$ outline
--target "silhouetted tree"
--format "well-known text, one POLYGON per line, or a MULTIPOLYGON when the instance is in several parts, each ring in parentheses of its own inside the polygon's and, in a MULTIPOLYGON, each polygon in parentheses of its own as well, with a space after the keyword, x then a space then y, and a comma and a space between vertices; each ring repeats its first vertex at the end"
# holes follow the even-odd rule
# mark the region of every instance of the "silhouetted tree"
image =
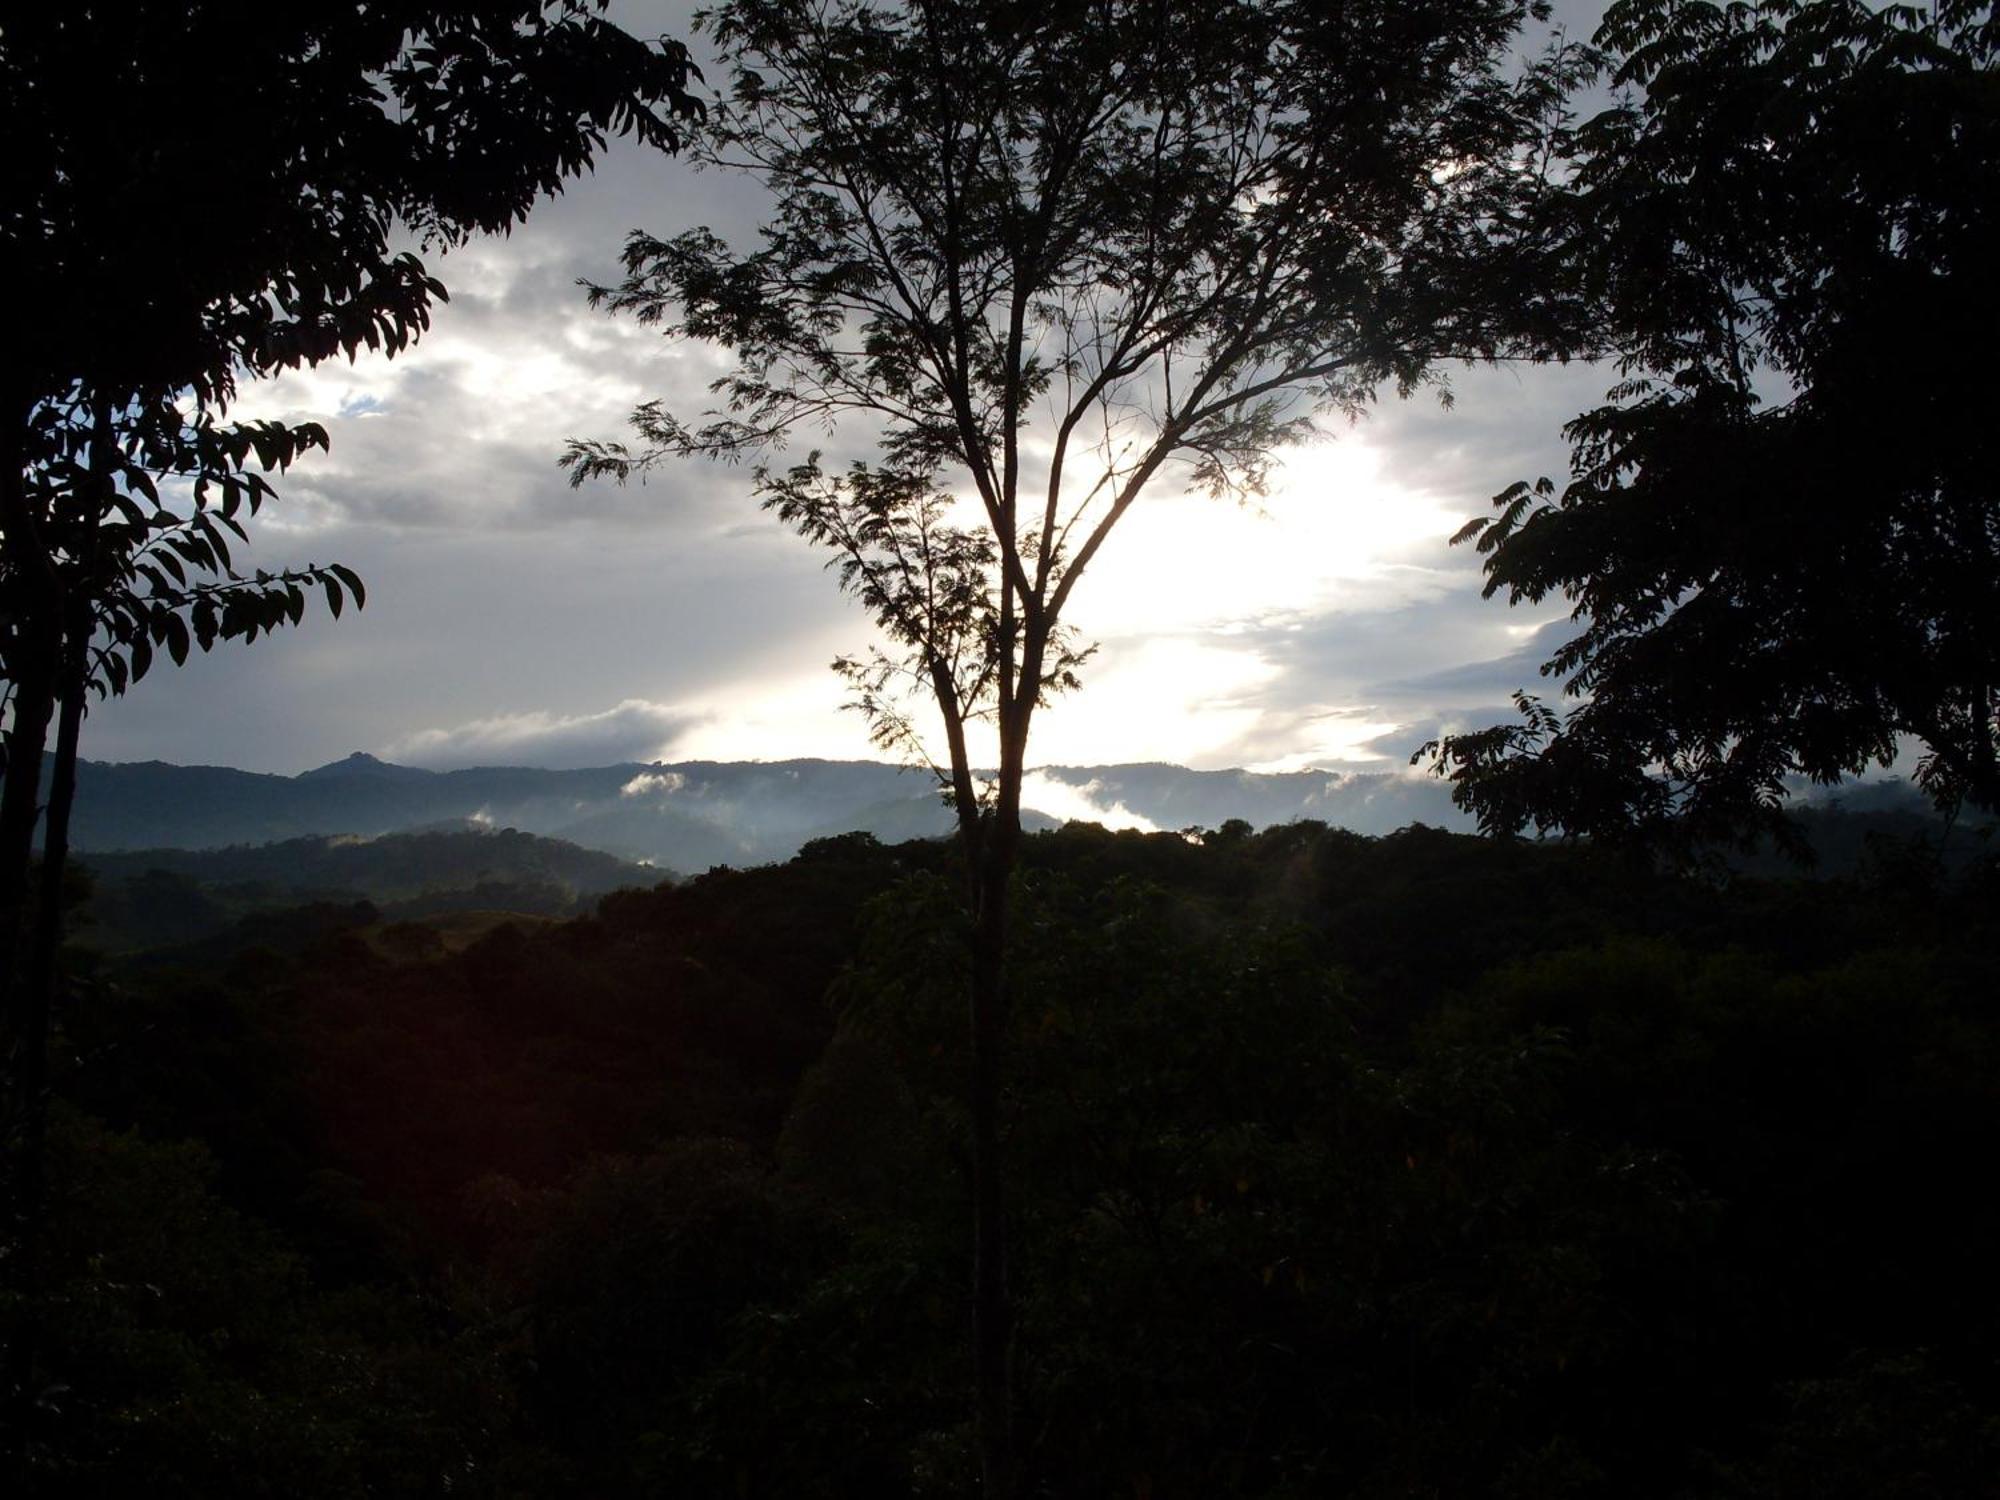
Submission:
MULTIPOLYGON (((275 7, 247 0, 83 2, 11 13, 0 36, 0 119, 9 148, 0 164, 0 284, 10 289, 9 352, 0 381, 0 665, 8 717, 4 790, 0 790, 0 986, 6 997, 12 1266, 31 1281, 46 1030, 78 734, 88 689, 119 692, 146 671, 156 645, 174 655, 300 619, 307 585, 323 588, 335 614, 359 583, 342 568, 239 575, 225 540, 271 491, 262 475, 326 440, 318 427, 224 423, 237 380, 368 348, 396 353, 422 331, 443 288, 416 254, 391 247, 399 225, 431 251, 510 225, 588 164, 613 131, 672 148, 675 116, 693 112, 684 50, 637 40, 601 18, 602 0, 520 0, 500 6, 394 0, 341 7, 275 7), (60 707, 38 921, 24 933, 48 730, 60 707)), ((9 1347, 10 1405, 26 1392, 33 1344, 17 1325, 9 1347)))
POLYGON ((640 446, 579 441, 564 458, 574 477, 628 477, 668 458, 755 456, 802 428, 859 427, 872 456, 829 471, 816 453, 790 469, 757 468, 756 493, 803 536, 834 551, 842 582, 875 616, 889 647, 840 664, 882 741, 934 764, 957 811, 971 910, 978 1414, 987 1494, 1013 1491, 1000 1109, 1008 903, 1030 726, 1047 694, 1073 684, 1086 653, 1063 628, 1072 593, 1118 523, 1174 470, 1184 483, 1216 493, 1257 493, 1277 449, 1306 435, 1315 410, 1357 415, 1386 381, 1405 394, 1433 381, 1438 361, 1544 353, 1560 321, 1519 258, 1539 188, 1535 153, 1555 119, 1568 59, 1512 70, 1504 53, 1538 0, 1419 3, 1028 4, 743 0, 707 18, 730 70, 726 99, 697 146, 704 163, 747 169, 773 193, 776 209, 756 248, 739 253, 710 231, 629 239, 622 284, 592 289, 593 301, 735 354, 718 409, 689 421, 652 402, 635 413, 640 446), (931 754, 912 716, 912 695, 936 703, 945 744, 931 754), (969 736, 988 722, 996 738, 989 760, 969 736))
POLYGON ((1628 0, 1611 8, 1597 42, 1624 57, 1613 78, 1626 97, 1574 133, 1567 252, 1597 298, 1627 379, 1565 429, 1573 450, 1568 484, 1516 484, 1495 499, 1500 513, 1464 528, 1486 556, 1487 592, 1535 602, 1555 593, 1574 601, 1582 629, 1544 668, 1585 701, 1565 715, 1523 696, 1523 723, 1445 739, 1435 762, 1486 829, 1733 836, 1772 824, 1793 776, 1825 783, 1892 759, 1903 736, 1926 748, 1916 779, 1942 804, 2000 802, 2000 511, 1993 415, 2000 389, 1990 349, 2000 332, 2000 116, 1992 86, 2000 32, 1990 3, 1874 7, 1845 0, 1776 0, 1722 7, 1679 0, 1628 0))

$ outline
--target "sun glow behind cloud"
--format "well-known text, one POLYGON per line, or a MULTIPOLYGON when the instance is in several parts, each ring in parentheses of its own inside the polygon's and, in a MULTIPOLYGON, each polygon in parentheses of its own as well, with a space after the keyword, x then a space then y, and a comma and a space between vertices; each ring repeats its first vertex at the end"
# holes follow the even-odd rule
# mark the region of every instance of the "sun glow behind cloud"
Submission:
POLYGON ((1137 504, 1077 591, 1079 617, 1120 633, 1167 629, 1226 631, 1249 623, 1378 599, 1383 591, 1418 594, 1440 586, 1427 569, 1443 561, 1443 544, 1464 517, 1434 497, 1402 490, 1383 477, 1384 460, 1360 429, 1289 450, 1275 467, 1267 495, 1254 507, 1186 493, 1160 493, 1137 504))
MULTIPOLYGON (((1177 490, 1166 473, 1124 519, 1079 585, 1068 614, 1081 639, 1101 646, 1084 670, 1084 691, 1058 700, 1037 720, 1033 756, 1044 764, 1104 764, 1135 760, 1282 768, 1367 765, 1382 758, 1367 743, 1402 727, 1366 703, 1340 701, 1340 686, 1328 683, 1329 702, 1274 714, 1269 699, 1287 669, 1272 656, 1272 641, 1330 616, 1374 614, 1424 602, 1467 583, 1443 545, 1465 509, 1392 480, 1365 424, 1282 454, 1263 498, 1247 505, 1177 490)), ((437 349, 427 343, 398 361, 326 366, 257 387, 259 415, 345 415, 325 491, 330 500, 347 488, 339 458, 365 459, 377 433, 385 439, 436 382, 449 382, 480 430, 463 434, 472 444, 542 426, 534 456, 554 455, 562 431, 593 426, 572 409, 589 352, 507 331, 437 349)), ((644 750, 700 760, 878 756, 858 715, 841 711, 846 692, 821 663, 868 642, 869 624, 850 606, 838 638, 789 639, 785 650, 673 694, 677 730, 644 750)), ((513 740, 525 751, 556 726, 537 718, 538 684, 522 682, 522 700, 452 732, 412 733, 388 749, 435 757, 461 752, 461 738, 497 755, 513 740)), ((442 475, 411 472, 406 482, 431 505, 466 523, 519 513, 520 502, 486 487, 463 488, 440 500, 442 475)), ((707 521, 699 545, 755 552, 796 545, 743 494, 739 521, 720 531, 707 521)), ((316 476, 302 470, 281 531, 313 531, 323 520, 316 476)), ((661 520, 688 514, 679 478, 635 499, 661 520)), ((507 295, 499 274, 467 278, 460 310, 507 295)), ((607 490, 553 507, 571 525, 615 497, 607 490)), ((624 403, 639 388, 601 375, 589 405, 624 403)), ((626 546, 672 545, 649 521, 628 536, 626 546)), ((716 617, 700 633, 719 646, 727 623, 716 617)), ((912 717, 929 732, 935 710, 913 702, 912 717)), ((551 463, 536 463, 537 484, 559 484, 551 463)), ((966 496, 962 523, 983 524, 983 515, 966 496)), ((386 501, 379 515, 396 525, 407 511, 386 501)), ((595 717, 620 718, 624 703, 595 717)))
POLYGON ((812 666, 773 676, 753 676, 702 697, 706 718, 674 743, 674 760, 771 760, 806 757, 834 759, 878 758, 879 752, 870 749, 860 715, 844 710, 845 687, 825 665, 826 655, 815 652, 812 666))
MULTIPOLYGON (((1463 518, 1434 497, 1401 489, 1383 478, 1381 457, 1356 433, 1287 453, 1262 504, 1253 507, 1168 491, 1136 505, 1078 587, 1072 610, 1081 637, 1101 647, 1083 671, 1084 690, 1055 700, 1037 720, 1032 753, 1041 764, 1089 765, 1148 760, 1215 766, 1252 763, 1272 768, 1387 763, 1368 743, 1401 727, 1356 705, 1333 704, 1278 725, 1261 698, 1281 674, 1258 644, 1274 630, 1345 609, 1375 610, 1423 600, 1464 581, 1444 570, 1444 540, 1463 518)), ((858 714, 843 711, 844 686, 810 657, 863 645, 869 628, 855 610, 850 640, 799 644, 797 667, 771 664, 686 705, 700 713, 671 747, 675 759, 857 758, 875 755, 858 714)), ((931 705, 916 699, 910 715, 941 755, 931 705)), ((1084 799, 1064 813, 1118 823, 1121 815, 1084 799)), ((974 758, 991 763, 990 731, 977 726, 974 758)))
POLYGON ((1103 646, 1084 672, 1085 690, 1072 700, 1058 700, 1037 729, 1037 758, 1053 762, 1093 764, 1150 759, 1205 765, 1255 763, 1285 767, 1379 761, 1366 743, 1399 728, 1352 705, 1332 704, 1278 731, 1261 700, 1279 673, 1257 642, 1300 621, 1348 611, 1388 609, 1424 601, 1464 582, 1446 563, 1445 542, 1464 516, 1436 497, 1403 489, 1385 478, 1383 460, 1360 429, 1289 451, 1275 468, 1267 495, 1253 507, 1193 494, 1165 493, 1137 504, 1078 587, 1073 617, 1082 636, 1103 646))
MULTIPOLYGON (((1356 705, 1335 704, 1291 720, 1281 740, 1261 696, 1279 675, 1258 639, 1293 622, 1347 609, 1378 609, 1422 600, 1463 581, 1444 570, 1444 540, 1463 518, 1434 497, 1401 489, 1382 477, 1382 459, 1357 433, 1294 450, 1276 467, 1269 493, 1256 508, 1173 491, 1146 498, 1132 510, 1079 585, 1072 610, 1081 636, 1101 648, 1083 670, 1084 690, 1055 700, 1037 720, 1032 752, 1039 763, 1081 765, 1160 759, 1193 765, 1369 765, 1384 760, 1368 743, 1401 727, 1356 705)), ((754 675, 701 699, 702 719, 674 745, 676 758, 769 759, 811 754, 838 758, 872 755, 859 716, 839 711, 846 694, 831 673, 804 667, 778 675, 754 675)), ((912 719, 929 735, 935 710, 919 700, 910 704, 912 719)), ((1079 801, 1073 815, 1114 820, 1120 815, 1079 801)), ((986 736, 975 731, 975 758, 991 762, 986 736)), ((867 626, 856 614, 850 649, 866 640, 867 626)))

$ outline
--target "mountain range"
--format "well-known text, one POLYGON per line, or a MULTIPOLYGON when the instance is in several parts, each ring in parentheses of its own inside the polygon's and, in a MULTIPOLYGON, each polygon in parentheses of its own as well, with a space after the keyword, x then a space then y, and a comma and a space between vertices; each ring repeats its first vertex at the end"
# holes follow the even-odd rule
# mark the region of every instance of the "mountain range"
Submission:
MULTIPOLYGON (((816 760, 627 764, 579 770, 496 767, 439 772, 399 765, 359 752, 296 776, 161 763, 81 763, 71 842, 85 852, 262 844, 314 835, 359 835, 473 827, 518 829, 680 873, 784 860, 810 839, 861 830, 888 841, 945 834, 952 820, 930 776, 888 764, 816 760)), ((1162 763, 1049 768, 1031 772, 1024 793, 1027 825, 1041 828, 1078 818, 1141 828, 1217 827, 1234 818, 1259 826, 1310 818, 1365 833, 1383 833, 1414 822, 1464 828, 1442 784, 1399 775, 1191 770, 1162 763)))

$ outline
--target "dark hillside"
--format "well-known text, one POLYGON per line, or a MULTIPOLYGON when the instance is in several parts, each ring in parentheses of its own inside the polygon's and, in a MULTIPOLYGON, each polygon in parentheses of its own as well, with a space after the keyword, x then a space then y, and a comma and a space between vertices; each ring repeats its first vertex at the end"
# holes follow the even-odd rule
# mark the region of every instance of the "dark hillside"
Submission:
POLYGON ((155 849, 91 854, 85 862, 95 889, 79 939, 91 947, 113 953, 217 940, 247 917, 312 903, 369 903, 391 920, 490 907, 544 916, 565 916, 589 909, 599 896, 624 887, 655 885, 666 873, 634 865, 608 854, 511 830, 473 828, 384 835, 371 839, 315 836, 272 844, 207 850, 155 849))
MULTIPOLYGON (((1984 1252, 2000 1232, 1983 1178, 2000 1141, 2000 908, 1990 867, 1912 883, 1884 860, 1866 880, 1675 879, 1577 847, 1486 842, 1417 827, 1377 840, 1302 824, 1184 838, 1074 826, 1030 838, 1020 881, 1009 1140, 1019 1166, 1023 1390, 1047 1494, 1742 1497, 1993 1494, 2000 1303, 1984 1252)), ((475 1472, 478 1495, 961 1493, 967 1449, 963 964, 950 848, 852 835, 814 842, 790 863, 604 896, 592 916, 537 924, 481 919, 461 949, 432 926, 298 917, 287 942, 89 981, 64 1012, 65 1148, 91 1161, 64 1213, 75 1299, 56 1337, 78 1388, 97 1393, 55 1430, 114 1476, 137 1476, 158 1423, 225 1425, 218 1413, 169 1401, 163 1380, 219 1382, 396 1448, 412 1473, 475 1472), (251 1293, 220 1310, 197 1296, 205 1264, 238 1265, 251 1293), (157 1304, 88 1290, 113 1275, 170 1289, 157 1304), (315 1386, 313 1359, 338 1343, 347 1383, 315 1386)), ((331 1457, 295 1493, 350 1493, 355 1459, 331 1457)), ((232 1462, 265 1474, 278 1451, 238 1441, 232 1462)))

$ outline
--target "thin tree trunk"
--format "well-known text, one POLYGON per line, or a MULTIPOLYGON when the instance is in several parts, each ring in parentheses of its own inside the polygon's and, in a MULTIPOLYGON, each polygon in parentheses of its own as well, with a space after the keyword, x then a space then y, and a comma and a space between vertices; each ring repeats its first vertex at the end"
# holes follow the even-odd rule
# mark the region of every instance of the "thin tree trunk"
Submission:
MULTIPOLYGON (((42 660, 21 662, 13 683, 12 720, 6 737, 7 761, 4 783, 0 783, 0 993, 4 993, 9 1037, 17 1026, 17 975, 24 942, 31 874, 34 833, 40 812, 41 780, 49 725, 55 709, 56 652, 50 649, 42 660)), ((38 655, 33 647, 23 654, 38 655)))
POLYGON ((14 1023, 15 987, 30 887, 34 829, 38 818, 44 751, 57 693, 63 612, 61 583, 28 500, 23 467, 25 427, 32 405, 11 383, 0 411, 0 520, 13 592, 4 605, 14 616, 15 637, 6 666, 11 676, 11 720, 6 737, 6 772, 0 783, 0 1002, 10 1035, 14 1023))
POLYGON ((26 1492, 29 1419, 32 1413, 35 1292, 28 1266, 39 1211, 38 1166, 31 1175, 28 1164, 39 1157, 37 1117, 42 1080, 34 1064, 42 1051, 34 1035, 31 977, 22 960, 33 953, 27 925, 33 887, 32 855, 47 734, 55 703, 61 639, 51 642, 34 626, 60 618, 34 614, 38 580, 18 576, 28 570, 32 535, 15 523, 22 512, 18 466, 4 474, 8 539, 25 605, 17 639, 6 771, 0 786, 0 1016, 5 1018, 0 1043, 0 1254, 0 1270, 17 1310, 0 1333, 6 1342, 0 1398, 0 1443, 15 1492, 26 1492))
MULTIPOLYGON (((948 736, 961 851, 965 859, 966 897, 972 920, 970 1000, 974 1274, 975 1432, 981 1475, 981 1494, 989 1500, 1011 1500, 1019 1484, 1013 1437, 1011 1375, 1011 1306, 1008 1281, 1004 1175, 1000 1120, 1002 1061, 1006 1028, 1005 960, 1008 923, 1007 898, 1015 845, 1002 826, 1001 808, 984 813, 978 805, 960 707, 947 674, 933 669, 933 684, 948 736)), ((1006 781, 1006 758, 1003 750, 1002 783, 1006 781)))
POLYGON ((1001 1106, 1008 1023, 1006 976, 1011 880, 1018 857, 1020 801, 1028 728, 1035 701, 1028 683, 1039 682, 1039 663, 1031 641, 1011 705, 1002 701, 999 776, 991 822, 975 863, 972 993, 971 997, 975 1335, 978 1435, 984 1500, 1014 1500, 1019 1487, 1020 1469, 1014 1422, 1012 1297, 1009 1270, 1010 1243, 1001 1106))
POLYGON ((1018 1478, 1014 1440, 1011 1377, 1012 1328, 1003 1154, 1000 1125, 1002 1060, 1006 1034, 1005 964, 1012 851, 1003 831, 997 829, 981 863, 973 936, 971 1013, 972 1067, 971 1099, 974 1206, 974 1307, 978 1438, 984 1500, 1013 1500, 1018 1478))
POLYGON ((70 678, 62 700, 36 908, 27 960, 20 975, 9 1062, 12 1101, 10 1178, 14 1267, 10 1279, 19 1310, 7 1344, 7 1392, 17 1404, 15 1437, 24 1460, 32 1435, 36 1362, 41 1338, 43 1285, 41 1249, 46 1212, 46 1144, 48 1109, 48 1041, 63 930, 63 891, 85 689, 80 673, 65 673, 70 678))
POLYGON ((27 1493, 28 1424, 33 1408, 34 1291, 26 1265, 38 1206, 27 1175, 31 1091, 39 1089, 39 1080, 30 1078, 28 977, 22 970, 34 827, 37 819, 43 754, 52 707, 53 659, 42 670, 18 675, 14 683, 13 718, 7 739, 8 764, 0 799, 0 1013, 5 1023, 0 1042, 0 1237, 0 1269, 15 1310, 0 1329, 5 1345, 4 1364, 0 1364, 0 1457, 13 1493, 27 1493))

